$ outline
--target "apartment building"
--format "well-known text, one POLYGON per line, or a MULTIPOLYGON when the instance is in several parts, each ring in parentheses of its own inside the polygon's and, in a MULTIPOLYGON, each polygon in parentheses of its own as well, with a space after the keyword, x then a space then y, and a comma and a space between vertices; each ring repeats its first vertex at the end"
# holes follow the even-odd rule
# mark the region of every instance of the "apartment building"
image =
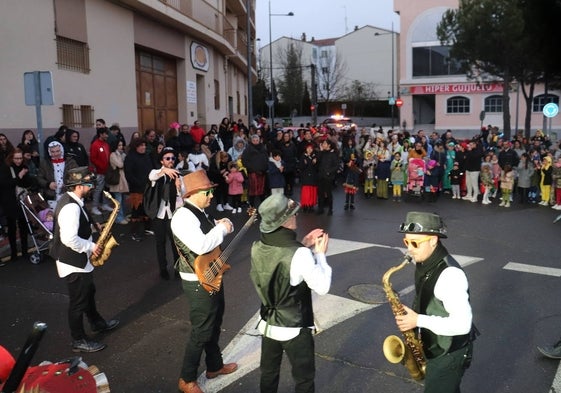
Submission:
POLYGON ((22 130, 37 128, 36 107, 25 105, 24 88, 24 73, 37 71, 50 72, 54 105, 41 105, 43 135, 47 136, 63 124, 88 134, 92 133, 96 118, 104 118, 108 124, 118 123, 125 133, 152 128, 164 133, 171 122, 190 123, 198 119, 203 128, 220 122, 223 117, 247 120, 249 112, 248 77, 255 78, 255 57, 248 57, 247 37, 255 37, 255 0, 19 0, 2 2, 0 17, 0 46, 2 53, 0 80, 0 129, 18 143, 22 130))

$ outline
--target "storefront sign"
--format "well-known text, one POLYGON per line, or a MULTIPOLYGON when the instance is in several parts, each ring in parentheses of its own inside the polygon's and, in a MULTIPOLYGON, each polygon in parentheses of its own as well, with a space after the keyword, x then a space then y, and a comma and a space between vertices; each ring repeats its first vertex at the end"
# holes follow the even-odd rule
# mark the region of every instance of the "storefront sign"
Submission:
POLYGON ((408 86, 409 94, 413 95, 428 94, 471 94, 494 93, 502 93, 503 89, 503 85, 499 83, 464 83, 460 84, 438 84, 410 86, 408 86))

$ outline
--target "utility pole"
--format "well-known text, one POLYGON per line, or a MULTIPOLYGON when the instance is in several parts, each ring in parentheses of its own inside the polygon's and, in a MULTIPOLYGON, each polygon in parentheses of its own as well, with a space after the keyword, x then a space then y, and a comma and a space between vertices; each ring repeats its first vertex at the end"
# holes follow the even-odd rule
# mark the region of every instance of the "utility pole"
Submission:
POLYGON ((312 103, 313 109, 311 114, 312 118, 312 124, 315 125, 317 124, 317 110, 318 112, 317 103, 317 96, 316 75, 316 68, 315 64, 311 64, 310 66, 311 70, 311 79, 312 99, 312 103))

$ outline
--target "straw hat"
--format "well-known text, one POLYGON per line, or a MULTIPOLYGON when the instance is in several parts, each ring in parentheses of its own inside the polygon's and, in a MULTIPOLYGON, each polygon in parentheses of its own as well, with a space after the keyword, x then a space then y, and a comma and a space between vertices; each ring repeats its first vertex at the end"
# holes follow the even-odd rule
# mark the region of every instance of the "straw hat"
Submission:
POLYGON ((200 191, 208 190, 217 186, 217 184, 211 182, 208 177, 205 170, 198 170, 183 176, 183 183, 185 187, 185 192, 182 198, 186 198, 200 191))

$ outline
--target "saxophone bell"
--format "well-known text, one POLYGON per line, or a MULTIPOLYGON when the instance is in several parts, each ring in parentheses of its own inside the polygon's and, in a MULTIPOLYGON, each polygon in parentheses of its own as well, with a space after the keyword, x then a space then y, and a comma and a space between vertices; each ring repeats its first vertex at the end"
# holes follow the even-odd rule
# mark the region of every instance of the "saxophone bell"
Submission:
MULTIPOLYGON (((426 362, 421 341, 417 336, 415 331, 412 329, 402 332, 404 340, 394 335, 390 335, 384 340, 383 347, 383 352, 387 360, 392 363, 400 363, 404 365, 414 380, 423 380, 425 375, 426 362)), ((404 254, 404 260, 398 265, 392 267, 386 271, 382 278, 382 282, 385 293, 391 308, 394 315, 404 315, 406 313, 397 293, 393 289, 390 280, 391 275, 405 267, 408 264, 412 262, 412 257, 408 254, 404 254)))

